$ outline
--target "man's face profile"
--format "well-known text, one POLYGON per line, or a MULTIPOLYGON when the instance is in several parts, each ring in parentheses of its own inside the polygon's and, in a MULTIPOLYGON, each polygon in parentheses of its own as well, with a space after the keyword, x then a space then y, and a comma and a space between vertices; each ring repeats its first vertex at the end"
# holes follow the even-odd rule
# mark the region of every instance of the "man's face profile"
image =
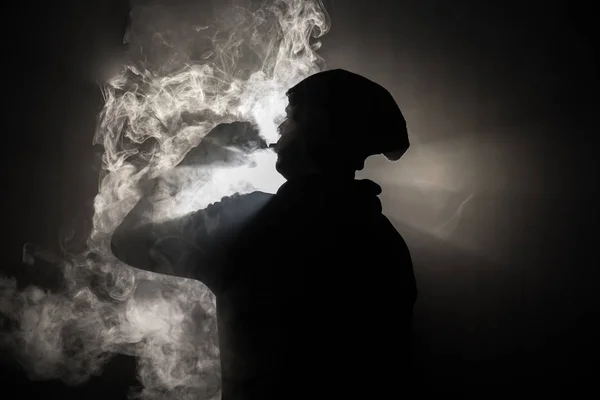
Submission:
POLYGON ((294 119, 294 109, 290 104, 286 108, 286 117, 277 129, 280 137, 276 144, 275 149, 277 156, 276 169, 285 177, 288 170, 292 166, 294 158, 298 157, 300 149, 298 145, 299 144, 300 134, 298 127, 294 119))

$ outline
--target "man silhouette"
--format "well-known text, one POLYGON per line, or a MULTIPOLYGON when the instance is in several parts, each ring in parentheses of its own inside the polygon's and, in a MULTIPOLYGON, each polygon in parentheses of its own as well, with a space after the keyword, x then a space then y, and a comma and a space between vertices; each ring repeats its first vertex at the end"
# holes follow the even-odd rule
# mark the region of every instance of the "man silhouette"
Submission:
POLYGON ((355 180, 355 173, 370 155, 383 154, 391 160, 398 160, 409 146, 405 120, 389 92, 379 85, 359 75, 343 70, 330 70, 310 76, 288 91, 287 119, 278 127, 281 137, 274 147, 278 155, 277 170, 288 180, 273 196, 258 192, 243 196, 234 196, 180 220, 156 226, 139 226, 129 215, 113 236, 113 250, 116 256, 135 267, 196 279, 205 283, 216 295, 222 370, 222 392, 224 400, 235 399, 381 398, 397 391, 410 364, 410 324, 416 289, 410 253, 403 239, 384 215, 378 196, 382 189, 370 180, 355 180), (209 233, 209 219, 219 217, 219 230, 209 233))

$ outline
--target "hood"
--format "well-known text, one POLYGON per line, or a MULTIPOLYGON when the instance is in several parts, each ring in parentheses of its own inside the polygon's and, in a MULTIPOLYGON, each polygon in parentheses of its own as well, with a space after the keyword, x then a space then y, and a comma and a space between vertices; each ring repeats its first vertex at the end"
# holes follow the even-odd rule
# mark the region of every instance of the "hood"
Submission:
POLYGON ((370 211, 376 213, 382 213, 382 205, 378 195, 382 194, 382 189, 380 185, 368 179, 364 179, 362 180, 354 180, 349 187, 347 201, 349 206, 356 210, 370 211))
POLYGON ((382 193, 382 189, 380 185, 368 179, 360 180, 344 180, 340 181, 336 180, 318 177, 309 177, 303 179, 290 181, 286 182, 277 192, 277 196, 281 199, 285 198, 287 202, 292 203, 298 206, 319 204, 327 208, 333 212, 340 211, 354 213, 376 213, 378 214, 382 212, 382 206, 378 195, 382 193))

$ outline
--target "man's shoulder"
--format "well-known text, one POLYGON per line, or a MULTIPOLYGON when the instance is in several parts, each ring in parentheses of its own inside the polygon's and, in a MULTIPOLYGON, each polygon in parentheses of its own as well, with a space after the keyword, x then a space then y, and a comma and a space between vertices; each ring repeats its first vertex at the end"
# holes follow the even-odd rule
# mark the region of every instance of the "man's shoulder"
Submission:
POLYGON ((245 194, 236 194, 224 197, 219 201, 209 204, 206 208, 200 209, 186 215, 177 221, 180 228, 185 231, 192 230, 194 235, 207 235, 211 236, 225 234, 232 234, 231 229, 235 230, 246 223, 262 209, 263 209, 274 195, 262 192, 253 192, 245 194))
POLYGON ((228 215, 234 215, 239 218, 239 217, 244 216, 248 217, 254 215, 264 208, 274 195, 263 192, 256 191, 245 194, 237 194, 223 198, 218 204, 221 211, 228 215))
POLYGON ((230 196, 223 197, 220 201, 213 204, 232 205, 239 205, 243 204, 250 205, 256 204, 257 205, 268 202, 274 195, 260 191, 255 191, 243 194, 237 193, 230 196))
POLYGON ((271 194, 258 191, 242 194, 237 193, 230 196, 225 196, 218 201, 210 204, 204 209, 199 210, 195 213, 206 213, 211 214, 215 213, 249 211, 259 209, 267 203, 274 196, 271 194))
POLYGON ((255 191, 250 193, 242 195, 239 195, 239 201, 249 204, 250 206, 254 205, 255 206, 260 206, 264 205, 270 201, 275 195, 268 193, 260 191, 255 191))
POLYGON ((358 252, 365 252, 368 254, 376 253, 383 257, 384 256, 396 258, 405 258, 408 253, 408 247, 403 237, 384 214, 378 214, 362 215, 358 215, 354 217, 350 215, 343 221, 338 221, 333 228, 336 234, 341 240, 346 242, 358 252))

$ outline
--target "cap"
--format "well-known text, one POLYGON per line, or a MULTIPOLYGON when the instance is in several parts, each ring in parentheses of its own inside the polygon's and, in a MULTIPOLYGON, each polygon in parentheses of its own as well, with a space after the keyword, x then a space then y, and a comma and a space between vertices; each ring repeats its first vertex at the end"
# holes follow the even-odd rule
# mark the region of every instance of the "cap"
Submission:
POLYGON ((330 140, 345 142, 344 148, 366 158, 372 155, 381 154, 394 161, 399 159, 409 147, 408 133, 405 119, 391 93, 380 85, 360 75, 341 69, 334 69, 317 73, 308 77, 290 89, 287 93, 290 105, 305 111, 311 124, 327 124, 329 129, 319 130, 319 134, 328 135, 330 140))

